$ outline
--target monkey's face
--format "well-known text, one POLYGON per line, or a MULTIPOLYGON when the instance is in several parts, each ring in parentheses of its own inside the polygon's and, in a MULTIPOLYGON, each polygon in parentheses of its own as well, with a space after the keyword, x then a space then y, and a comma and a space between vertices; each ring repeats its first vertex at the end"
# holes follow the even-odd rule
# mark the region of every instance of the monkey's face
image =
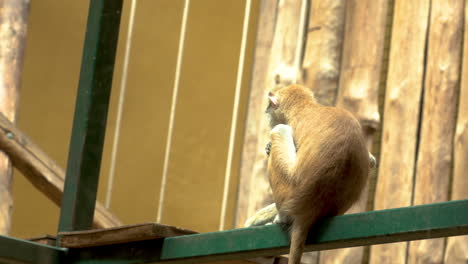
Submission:
POLYGON ((268 105, 266 111, 267 116, 268 116, 271 128, 272 128, 278 124, 287 124, 285 116, 280 109, 280 97, 276 94, 272 92, 269 92, 268 97, 268 105))
POLYGON ((306 107, 306 105, 315 104, 316 102, 313 94, 311 90, 302 86, 298 85, 290 85, 285 87, 275 87, 268 95, 268 105, 266 111, 270 121, 270 125, 273 129, 273 127, 279 124, 288 124, 288 115, 289 117, 293 108, 297 109, 302 107, 306 107))

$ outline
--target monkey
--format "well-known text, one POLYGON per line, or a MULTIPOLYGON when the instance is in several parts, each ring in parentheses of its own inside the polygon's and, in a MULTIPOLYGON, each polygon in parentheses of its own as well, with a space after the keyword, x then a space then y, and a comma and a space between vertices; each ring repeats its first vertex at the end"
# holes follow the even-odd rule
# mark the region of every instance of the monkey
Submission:
POLYGON ((271 144, 267 145, 266 151, 269 155, 267 169, 270 185, 272 189, 274 203, 262 209, 246 221, 245 226, 251 226, 275 223, 289 226, 291 240, 288 264, 299 264, 302 255, 309 230, 320 218, 344 214, 360 196, 365 186, 370 168, 376 165, 376 159, 368 152, 360 124, 356 118, 349 112, 340 108, 323 106, 318 103, 310 89, 296 84, 293 84, 268 93, 268 106, 266 112, 269 119, 271 130, 270 134, 271 144))

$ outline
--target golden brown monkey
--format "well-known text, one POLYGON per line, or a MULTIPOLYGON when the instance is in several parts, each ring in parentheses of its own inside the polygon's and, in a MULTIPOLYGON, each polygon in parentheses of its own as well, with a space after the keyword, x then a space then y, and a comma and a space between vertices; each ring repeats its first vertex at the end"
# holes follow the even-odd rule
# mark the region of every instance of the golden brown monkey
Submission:
POLYGON ((270 118, 271 132, 271 147, 268 163, 268 173, 275 203, 264 208, 246 222, 246 226, 265 224, 269 222, 290 224, 291 240, 289 264, 299 264, 308 232, 311 226, 321 217, 340 215, 346 212, 359 197, 365 186, 370 166, 375 164, 375 159, 367 150, 359 122, 348 111, 334 107, 326 107, 317 103, 311 91, 304 87, 297 85, 290 85, 269 94, 269 104, 267 111, 270 118))

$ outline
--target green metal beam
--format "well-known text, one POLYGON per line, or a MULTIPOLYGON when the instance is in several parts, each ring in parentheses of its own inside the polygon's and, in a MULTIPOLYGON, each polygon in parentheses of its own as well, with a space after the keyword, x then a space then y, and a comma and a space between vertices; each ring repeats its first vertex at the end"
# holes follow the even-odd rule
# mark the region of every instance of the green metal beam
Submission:
MULTIPOLYGON (((277 225, 264 226, 167 238, 158 240, 145 241, 101 247, 74 250, 70 249, 71 263, 87 263, 91 260, 95 260, 99 263, 117 263, 122 264, 156 262, 187 263, 246 258, 284 254, 288 252, 289 240, 288 235, 277 225)), ((385 210, 346 215, 325 219, 314 227, 309 235, 306 250, 311 251, 367 245, 468 234, 468 200, 462 200, 433 204, 385 210)))
POLYGON ((69 153, 67 171, 59 225, 59 231, 69 231, 90 229, 93 218, 100 167, 112 81, 122 6, 122 0, 90 0, 87 28, 84 47, 78 92, 75 109, 75 113, 69 153))
POLYGON ((17 264, 19 263, 56 264, 65 263, 65 257, 67 249, 49 246, 24 240, 14 238, 5 236, 0 236, 0 263, 13 263, 17 264))

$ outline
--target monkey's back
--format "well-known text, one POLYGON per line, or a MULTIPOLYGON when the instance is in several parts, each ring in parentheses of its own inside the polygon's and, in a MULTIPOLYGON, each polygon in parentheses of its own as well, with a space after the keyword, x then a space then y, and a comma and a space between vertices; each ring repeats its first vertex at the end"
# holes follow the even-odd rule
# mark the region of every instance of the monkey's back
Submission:
POLYGON ((320 107, 303 109, 303 118, 295 122, 292 126, 297 149, 297 158, 298 162, 292 176, 295 180, 296 184, 291 185, 289 192, 290 196, 282 199, 288 202, 286 206, 291 214, 311 214, 310 217, 316 216, 318 217, 342 214, 347 211, 354 202, 358 199, 367 179, 369 167, 369 156, 359 122, 350 113, 345 110, 333 107, 320 107))

